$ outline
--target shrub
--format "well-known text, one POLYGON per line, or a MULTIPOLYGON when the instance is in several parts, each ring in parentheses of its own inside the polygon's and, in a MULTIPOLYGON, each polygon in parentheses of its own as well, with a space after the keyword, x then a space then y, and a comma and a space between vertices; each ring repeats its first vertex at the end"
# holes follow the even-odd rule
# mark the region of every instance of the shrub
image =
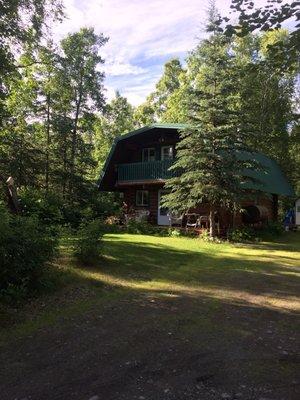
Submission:
POLYGON ((281 235, 284 231, 282 224, 275 222, 269 222, 269 223, 259 228, 255 229, 251 227, 243 227, 235 229, 229 232, 228 239, 234 242, 257 241, 262 240, 266 240, 275 238, 281 235))
POLYGON ((171 226, 168 230, 168 235, 171 237, 178 237, 182 236, 182 235, 179 229, 173 228, 171 226))
POLYGON ((262 228, 258 233, 258 236, 263 239, 274 238, 280 236, 284 231, 283 225, 277 222, 270 222, 262 228))
POLYGON ((160 236, 168 236, 169 234, 169 228, 167 227, 160 227, 152 225, 149 222, 145 221, 138 221, 134 219, 130 219, 132 220, 129 220, 125 228, 126 232, 133 234, 155 235, 160 236))
POLYGON ((78 232, 78 238, 74 251, 75 256, 80 263, 92 265, 96 264, 99 259, 101 255, 101 243, 103 236, 105 232, 105 228, 100 220, 96 220, 89 223, 82 225, 78 232))
POLYGON ((230 241, 237 242, 254 241, 257 236, 257 234, 253 228, 249 227, 242 227, 231 230, 228 234, 228 238, 230 241))
POLYGON ((40 223, 37 217, 17 216, 12 215, 7 212, 3 205, 0 204, 0 297, 9 300, 19 300, 29 295, 34 295, 41 287, 47 262, 54 256, 57 243, 57 238, 51 234, 53 233, 40 223))

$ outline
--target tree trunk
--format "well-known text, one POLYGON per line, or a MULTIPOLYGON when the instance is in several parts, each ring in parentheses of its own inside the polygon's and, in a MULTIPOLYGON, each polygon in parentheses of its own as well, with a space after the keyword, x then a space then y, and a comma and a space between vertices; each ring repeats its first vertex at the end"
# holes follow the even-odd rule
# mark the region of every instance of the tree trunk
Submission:
POLYGON ((77 144, 77 133, 78 123, 81 105, 82 97, 82 90, 83 76, 81 71, 81 74, 78 92, 78 97, 76 101, 76 106, 74 122, 72 133, 72 139, 71 158, 70 179, 70 194, 72 194, 73 185, 72 182, 73 177, 75 173, 75 163, 77 144))
POLYGON ((47 115, 46 134, 46 157, 45 176, 45 183, 46 191, 48 191, 49 187, 49 163, 50 143, 50 96, 48 93, 47 98, 47 115))
POLYGON ((210 231, 210 237, 213 238, 216 236, 215 221, 215 208, 211 206, 209 215, 210 231))

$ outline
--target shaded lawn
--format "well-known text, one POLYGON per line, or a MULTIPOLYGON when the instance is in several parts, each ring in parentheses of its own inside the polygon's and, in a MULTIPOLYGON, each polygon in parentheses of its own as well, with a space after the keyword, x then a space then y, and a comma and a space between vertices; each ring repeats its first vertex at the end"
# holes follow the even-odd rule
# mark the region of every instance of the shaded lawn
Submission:
POLYGON ((103 259, 97 267, 74 270, 75 274, 92 281, 104 283, 111 286, 134 290, 161 292, 165 291, 180 294, 198 295, 260 305, 269 308, 277 308, 281 310, 299 311, 299 303, 296 298, 299 294, 300 260, 300 235, 291 233, 277 243, 265 243, 238 245, 227 243, 220 244, 206 243, 197 239, 183 238, 172 238, 137 235, 112 235, 106 236, 103 249, 103 259))
POLYGON ((96 267, 75 265, 70 253, 69 242, 64 240, 61 257, 53 267, 64 277, 66 288, 31 305, 25 313, 26 320, 4 333, 0 365, 5 366, 0 382, 0 390, 4 399, 30 397, 39 400, 48 399, 49 392, 56 393, 56 398, 88 399, 96 394, 101 399, 188 399, 219 400, 226 393, 228 399, 242 398, 249 400, 264 398, 295 400, 300 397, 299 358, 299 301, 300 233, 288 233, 276 242, 241 245, 205 243, 197 239, 120 234, 106 235, 103 245, 103 257, 96 267))
POLYGON ((110 301, 121 296, 136 295, 140 293, 154 293, 164 296, 190 296, 209 299, 214 303, 222 301, 238 305, 253 306, 276 310, 280 312, 299 312, 300 242, 300 233, 289 233, 274 242, 257 243, 253 244, 208 243, 195 239, 181 237, 177 238, 124 234, 106 235, 103 242, 102 257, 97 266, 77 265, 72 256, 72 247, 76 238, 72 237, 63 237, 61 243, 60 256, 50 269, 55 281, 62 289, 53 294, 43 296, 23 308, 4 309, 0 307, 0 344, 15 333, 19 335, 26 334, 48 324, 54 324, 65 316, 83 312, 96 303, 110 301), (14 325, 13 330, 8 327, 14 325))

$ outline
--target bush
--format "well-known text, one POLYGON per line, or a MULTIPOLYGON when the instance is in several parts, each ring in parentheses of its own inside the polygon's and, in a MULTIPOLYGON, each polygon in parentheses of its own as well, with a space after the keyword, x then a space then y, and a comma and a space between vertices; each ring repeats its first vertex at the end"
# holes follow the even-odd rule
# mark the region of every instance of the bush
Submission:
POLYGON ((127 233, 134 234, 154 235, 161 236, 168 236, 170 235, 169 228, 167 227, 160 227, 152 225, 149 222, 145 221, 137 221, 134 219, 132 219, 128 221, 128 222, 125 229, 127 233))
POLYGON ((275 222, 269 222, 269 223, 259 228, 245 227, 238 228, 231 231, 228 236, 228 239, 234 242, 255 241, 271 239, 275 238, 281 235, 284 230, 282 224, 275 222))
POLYGON ((57 238, 51 234, 51 230, 40 224, 39 220, 35 217, 19 216, 15 216, 8 213, 4 206, 0 204, 0 298, 8 300, 20 300, 29 295, 33 295, 42 287, 44 273, 46 269, 46 263, 54 256, 57 243, 57 238))
POLYGON ((228 232, 228 238, 230 241, 237 242, 241 242, 254 241, 257 235, 257 234, 253 228, 249 227, 242 227, 234 229, 228 232))
POLYGON ((284 230, 283 225, 277 222, 270 222, 262 228, 258 233, 258 236, 263 239, 274 238, 275 238, 283 234, 284 230))
POLYGON ((82 225, 78 232, 78 238, 74 251, 75 256, 80 263, 92 265, 96 264, 98 262, 101 255, 101 245, 102 239, 106 229, 101 221, 96 220, 89 223, 82 225))

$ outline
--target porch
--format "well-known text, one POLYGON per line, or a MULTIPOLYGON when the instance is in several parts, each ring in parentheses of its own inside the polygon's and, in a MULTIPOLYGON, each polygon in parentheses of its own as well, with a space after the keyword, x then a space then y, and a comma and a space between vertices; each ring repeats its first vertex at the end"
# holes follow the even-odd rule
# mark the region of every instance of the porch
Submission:
POLYGON ((151 183, 159 183, 163 182, 167 179, 171 178, 178 175, 178 171, 168 170, 173 164, 174 160, 170 159, 166 159, 164 160, 159 160, 146 162, 142 162, 121 164, 117 164, 117 186, 130 184, 151 183))

